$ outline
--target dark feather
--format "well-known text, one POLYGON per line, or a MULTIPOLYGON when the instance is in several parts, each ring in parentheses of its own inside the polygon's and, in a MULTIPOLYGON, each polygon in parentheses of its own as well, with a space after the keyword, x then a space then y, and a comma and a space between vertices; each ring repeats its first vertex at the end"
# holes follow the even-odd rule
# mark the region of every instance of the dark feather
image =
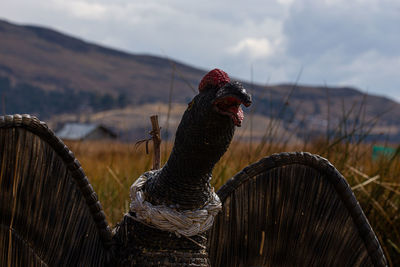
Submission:
POLYGON ((106 221, 102 208, 78 161, 65 145, 49 130, 45 124, 36 119, 29 116, 14 115, 0 118, 0 266, 103 266, 110 256, 108 250, 111 240, 111 232, 106 221))
POLYGON ((386 266, 386 261, 378 241, 348 184, 340 173, 327 161, 320 157, 306 153, 283 153, 273 155, 247 167, 224 185, 218 192, 223 204, 223 212, 218 215, 209 239, 209 251, 212 266, 372 266, 386 266))

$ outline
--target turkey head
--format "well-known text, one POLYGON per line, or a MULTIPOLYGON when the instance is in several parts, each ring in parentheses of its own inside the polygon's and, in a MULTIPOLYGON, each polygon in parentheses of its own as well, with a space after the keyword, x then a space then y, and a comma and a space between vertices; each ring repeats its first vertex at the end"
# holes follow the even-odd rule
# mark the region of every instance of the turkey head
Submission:
POLYGON ((241 105, 250 106, 251 102, 251 97, 239 82, 231 82, 227 74, 223 70, 215 69, 204 76, 199 85, 199 92, 189 104, 182 118, 177 130, 173 150, 165 166, 152 178, 145 185, 146 197, 154 204, 172 205, 179 209, 195 209, 204 205, 210 197, 210 184, 212 169, 228 148, 234 134, 235 126, 240 126, 244 117, 241 105))

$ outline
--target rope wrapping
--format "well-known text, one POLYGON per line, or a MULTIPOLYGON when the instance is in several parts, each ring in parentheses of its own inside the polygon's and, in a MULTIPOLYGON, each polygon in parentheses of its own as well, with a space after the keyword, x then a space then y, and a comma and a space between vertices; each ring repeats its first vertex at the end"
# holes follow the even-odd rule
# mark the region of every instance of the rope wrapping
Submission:
POLYGON ((130 207, 130 211, 135 213, 137 220, 147 225, 157 228, 161 230, 175 233, 178 237, 182 235, 186 237, 194 236, 207 231, 213 224, 215 216, 221 211, 222 207, 220 199, 213 189, 209 200, 202 208, 194 210, 188 210, 178 211, 177 209, 163 205, 153 205, 145 199, 145 195, 142 189, 148 178, 153 176, 157 171, 149 171, 140 176, 130 188, 130 196, 131 200, 130 207))

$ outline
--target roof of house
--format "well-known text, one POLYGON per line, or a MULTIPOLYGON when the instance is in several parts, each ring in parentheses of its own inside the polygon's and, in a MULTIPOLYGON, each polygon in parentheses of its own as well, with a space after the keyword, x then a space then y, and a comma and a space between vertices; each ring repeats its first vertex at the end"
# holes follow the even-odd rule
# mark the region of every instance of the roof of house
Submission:
POLYGON ((96 129, 99 128, 106 132, 112 137, 116 137, 116 134, 102 125, 90 123, 66 123, 56 134, 59 138, 63 139, 78 140, 83 139, 91 133, 96 129))

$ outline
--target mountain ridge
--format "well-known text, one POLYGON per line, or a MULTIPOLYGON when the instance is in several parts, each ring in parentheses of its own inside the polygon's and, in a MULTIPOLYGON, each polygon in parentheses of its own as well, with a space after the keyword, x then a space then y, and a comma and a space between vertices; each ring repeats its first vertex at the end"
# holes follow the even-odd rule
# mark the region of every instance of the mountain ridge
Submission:
MULTIPOLYGON (((96 113, 101 111, 155 103, 166 103, 170 102, 187 104, 196 93, 199 81, 207 71, 173 60, 145 54, 134 54, 105 47, 40 26, 20 26, 0 19, 0 82, 1 112, 14 113, 34 113, 47 120, 58 114, 96 113)), ((346 116, 350 124, 358 120, 362 112, 364 121, 371 121, 375 117, 380 116, 379 127, 383 129, 389 127, 397 129, 391 136, 400 139, 400 113, 400 104, 385 97, 368 95, 350 87, 335 87, 286 84, 263 86, 243 81, 244 85, 253 93, 254 99, 253 113, 270 118, 275 117, 280 120, 286 129, 290 130, 294 123, 301 124, 305 132, 314 132, 312 122, 325 123, 329 121, 331 126, 339 124, 342 117, 346 116), (392 110, 381 115, 386 108, 392 110), (349 110, 355 114, 346 114, 349 110)))

